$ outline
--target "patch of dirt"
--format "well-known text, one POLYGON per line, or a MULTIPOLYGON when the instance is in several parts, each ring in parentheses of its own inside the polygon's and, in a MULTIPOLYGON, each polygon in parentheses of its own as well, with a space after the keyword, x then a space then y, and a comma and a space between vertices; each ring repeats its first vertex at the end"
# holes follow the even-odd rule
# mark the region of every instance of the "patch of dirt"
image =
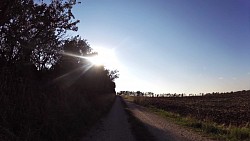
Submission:
POLYGON ((149 111, 144 107, 137 105, 133 103, 129 102, 126 101, 127 105, 129 109, 134 115, 136 117, 144 123, 148 129, 155 137, 158 141, 212 141, 212 140, 202 136, 197 133, 194 133, 194 132, 179 126, 179 125, 174 124, 163 118, 149 111))

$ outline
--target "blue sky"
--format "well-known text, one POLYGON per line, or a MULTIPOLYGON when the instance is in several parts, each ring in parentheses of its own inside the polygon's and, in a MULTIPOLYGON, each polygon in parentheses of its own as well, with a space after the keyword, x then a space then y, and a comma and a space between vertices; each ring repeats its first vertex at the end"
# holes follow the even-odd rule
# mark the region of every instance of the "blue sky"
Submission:
POLYGON ((197 93, 233 91, 246 89, 250 89, 250 1, 246 0, 144 0, 85 0, 79 5, 75 6, 73 11, 76 18, 80 20, 79 27, 77 34, 88 40, 93 49, 100 47, 114 49, 120 65, 116 66, 120 73, 120 78, 116 80, 117 91, 123 90, 140 91, 149 91, 157 93, 197 93))

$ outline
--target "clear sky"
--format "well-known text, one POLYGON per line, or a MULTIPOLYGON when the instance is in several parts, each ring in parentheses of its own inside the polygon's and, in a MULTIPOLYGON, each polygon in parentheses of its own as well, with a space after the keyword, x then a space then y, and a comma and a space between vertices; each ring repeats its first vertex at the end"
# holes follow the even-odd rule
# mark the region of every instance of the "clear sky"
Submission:
POLYGON ((250 89, 250 0, 84 0, 81 4, 76 6, 73 11, 76 18, 80 20, 79 27, 77 34, 88 40, 92 48, 100 48, 98 47, 114 49, 119 65, 115 66, 120 72, 120 78, 116 80, 117 91, 124 90, 138 91, 138 90, 146 92, 149 91, 156 93, 195 93, 218 92, 234 91, 246 89, 250 89))

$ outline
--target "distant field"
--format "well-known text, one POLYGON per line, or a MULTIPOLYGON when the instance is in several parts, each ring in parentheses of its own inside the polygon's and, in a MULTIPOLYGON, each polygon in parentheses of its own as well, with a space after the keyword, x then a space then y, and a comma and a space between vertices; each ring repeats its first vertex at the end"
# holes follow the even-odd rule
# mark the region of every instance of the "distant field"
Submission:
POLYGON ((221 94, 214 94, 202 96, 182 97, 134 97, 134 102, 147 107, 152 106, 156 108, 165 110, 171 112, 176 113, 182 116, 195 118, 202 121, 211 121, 219 124, 226 125, 241 127, 249 126, 250 118, 250 91, 239 91, 241 92, 236 92, 221 94))

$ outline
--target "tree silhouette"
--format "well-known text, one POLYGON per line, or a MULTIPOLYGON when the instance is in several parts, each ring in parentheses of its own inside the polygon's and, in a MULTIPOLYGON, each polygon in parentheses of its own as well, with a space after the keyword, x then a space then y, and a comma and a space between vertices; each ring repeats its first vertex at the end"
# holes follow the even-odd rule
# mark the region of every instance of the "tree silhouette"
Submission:
POLYGON ((42 65, 44 67, 46 63, 52 63, 55 58, 55 53, 51 53, 60 50, 60 46, 62 43, 62 38, 68 30, 76 31, 77 29, 76 25, 79 21, 73 21, 74 17, 71 11, 72 7, 76 2, 73 0, 63 3, 62 1, 58 0, 53 1, 49 4, 43 3, 39 4, 35 3, 31 0, 16 0, 12 3, 7 0, 3 0, 2 4, 7 7, 1 7, 1 13, 9 13, 5 15, 1 21, 0 26, 0 41, 1 45, 0 48, 0 52, 1 64, 8 64, 10 65, 18 62, 22 64, 27 64, 34 63, 39 69, 42 65))
POLYGON ((78 20, 75 20, 71 10, 76 3, 76 0, 52 0, 50 4, 42 2, 37 3, 32 0, 0 0, 0 7, 0 85, 0 140, 22 140, 31 141, 36 140, 61 141, 78 140, 76 138, 78 133, 82 134, 82 130, 87 130, 107 108, 114 98, 115 86, 114 79, 118 77, 118 70, 113 71, 107 70, 102 66, 95 66, 89 62, 86 58, 98 54, 93 52, 86 40, 82 39, 78 36, 66 39, 67 31, 76 31, 78 20))
POLYGON ((117 70, 108 70, 108 75, 110 79, 110 80, 114 81, 115 79, 119 78, 119 71, 117 70))

